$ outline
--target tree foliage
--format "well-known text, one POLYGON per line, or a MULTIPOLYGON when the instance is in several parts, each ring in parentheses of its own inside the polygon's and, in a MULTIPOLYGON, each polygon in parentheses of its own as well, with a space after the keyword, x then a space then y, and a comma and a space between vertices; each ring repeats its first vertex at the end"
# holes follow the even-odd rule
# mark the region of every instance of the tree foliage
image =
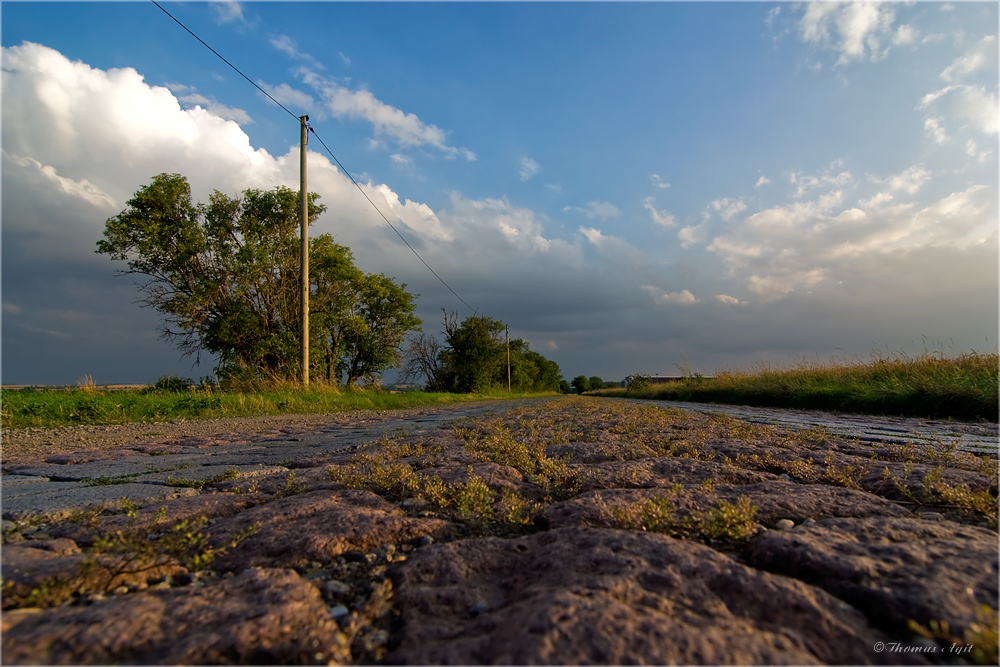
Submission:
MULTIPOLYGON (((467 318, 460 323, 456 314, 444 313, 444 342, 426 334, 412 336, 406 348, 403 377, 410 380, 423 375, 428 390, 468 393, 501 389, 506 391, 508 384, 508 349, 504 323, 493 318, 476 315, 467 318)), ((509 341, 510 386, 513 391, 559 391, 562 378, 558 364, 531 350, 529 344, 520 338, 509 341)))
POLYGON ((587 377, 583 375, 579 375, 574 378, 571 382, 572 387, 576 389, 577 393, 583 393, 591 388, 590 381, 587 377))
MULTIPOLYGON (((97 251, 129 265, 120 273, 142 276, 140 302, 164 315, 160 333, 188 355, 208 351, 218 356, 217 374, 226 379, 257 380, 288 380, 299 377, 300 317, 299 291, 300 287, 299 193, 281 185, 271 190, 248 189, 235 198, 215 191, 206 203, 194 203, 187 179, 177 174, 160 174, 133 196, 121 213, 107 220, 97 251)), ((373 379, 400 361, 399 350, 407 330, 420 328, 412 295, 385 275, 366 274, 354 265, 351 251, 325 234, 310 239, 310 348, 320 352, 310 358, 310 376, 352 384, 362 378, 373 379)), ((310 225, 324 210, 315 193, 308 194, 308 217, 310 225)))

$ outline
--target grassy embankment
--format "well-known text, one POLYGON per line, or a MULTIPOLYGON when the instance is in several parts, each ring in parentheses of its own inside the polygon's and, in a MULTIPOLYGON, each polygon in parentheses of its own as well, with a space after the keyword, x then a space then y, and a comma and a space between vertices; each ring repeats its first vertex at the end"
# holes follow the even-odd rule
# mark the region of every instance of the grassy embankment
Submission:
POLYGON ((927 354, 912 358, 898 353, 888 357, 873 353, 873 360, 867 363, 802 363, 793 368, 777 369, 762 365, 747 371, 726 371, 713 378, 686 377, 678 382, 648 386, 636 390, 614 389, 590 392, 594 395, 804 409, 820 409, 847 413, 874 414, 974 421, 998 422, 998 355, 972 352, 949 358, 927 354))
POLYGON ((328 388, 284 388, 247 392, 194 389, 175 392, 151 389, 106 391, 92 386, 73 389, 29 389, 5 390, 0 393, 0 423, 4 429, 32 427, 53 427, 86 424, 112 424, 165 421, 174 419, 240 417, 285 414, 308 414, 342 412, 354 410, 388 410, 496 399, 521 398, 540 394, 509 394, 505 391, 485 394, 459 394, 412 392, 390 393, 386 392, 333 390, 328 388))

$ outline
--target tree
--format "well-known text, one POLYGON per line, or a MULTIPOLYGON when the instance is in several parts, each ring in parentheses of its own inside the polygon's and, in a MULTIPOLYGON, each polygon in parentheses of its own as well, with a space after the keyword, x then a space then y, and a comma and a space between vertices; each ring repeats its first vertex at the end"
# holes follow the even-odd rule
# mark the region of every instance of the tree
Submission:
MULTIPOLYGON (((207 204, 194 204, 188 180, 177 174, 160 174, 133 196, 120 214, 107 220, 97 251, 129 265, 120 273, 142 276, 140 304, 157 309, 164 317, 160 333, 188 355, 206 350, 219 356, 219 377, 236 380, 293 379, 299 376, 299 193, 280 186, 268 191, 249 189, 234 198, 214 191, 207 204)), ((310 374, 335 379, 345 372, 350 383, 361 377, 373 377, 398 360, 398 347, 406 330, 419 327, 410 295, 383 276, 368 276, 354 266, 350 251, 325 234, 310 240, 311 343, 323 350, 311 363, 310 374)), ((324 210, 315 193, 308 194, 308 216, 310 225, 324 210)))
POLYGON ((503 333, 506 328, 502 322, 486 316, 469 316, 459 326, 456 314, 449 317, 446 312, 444 324, 446 348, 439 354, 446 368, 444 376, 446 389, 457 393, 484 392, 499 384, 501 371, 506 371, 503 333))
POLYGON ((589 387, 591 390, 598 389, 602 389, 606 387, 606 383, 598 376, 593 376, 589 378, 589 387))
POLYGON ((400 374, 402 382, 410 382, 423 375, 425 382, 425 390, 433 392, 441 392, 446 391, 446 367, 440 356, 443 348, 439 340, 433 335, 420 332, 411 336, 403 352, 405 361, 400 374))
POLYGON ((576 377, 571 381, 571 385, 577 390, 577 393, 583 393, 590 389, 590 385, 589 380, 586 376, 582 375, 576 377))
POLYGON ((355 304, 347 321, 343 338, 343 356, 347 387, 353 386, 358 379, 373 380, 388 368, 398 365, 401 361, 400 348, 407 331, 418 328, 422 321, 414 315, 415 307, 414 296, 405 291, 406 284, 399 286, 382 274, 374 275, 369 274, 362 277, 357 283, 355 304))
MULTIPOLYGON (((423 375, 428 390, 459 392, 482 392, 494 389, 507 389, 507 361, 508 357, 504 323, 492 318, 478 315, 467 318, 459 324, 457 315, 444 312, 444 343, 424 333, 412 337, 407 345, 402 377, 408 381, 423 375)), ((521 339, 510 340, 509 348, 511 388, 516 391, 558 391, 562 377, 558 364, 531 350, 529 344, 521 339)))

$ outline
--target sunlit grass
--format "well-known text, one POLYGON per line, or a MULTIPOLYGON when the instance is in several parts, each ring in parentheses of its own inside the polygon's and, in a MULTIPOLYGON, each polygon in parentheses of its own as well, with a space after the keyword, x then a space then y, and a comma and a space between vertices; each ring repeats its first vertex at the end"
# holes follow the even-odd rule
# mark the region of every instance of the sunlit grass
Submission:
POLYGON ((349 391, 323 387, 305 389, 292 387, 248 392, 194 389, 178 392, 154 390, 104 390, 92 388, 3 390, 0 394, 0 420, 4 429, 32 427, 53 427, 83 424, 113 424, 163 421, 167 420, 257 416, 284 414, 309 414, 343 412, 357 410, 388 410, 495 399, 519 398, 538 395, 500 392, 483 394, 459 394, 412 392, 395 393, 358 390, 349 391))
POLYGON ((952 357, 923 354, 913 358, 901 353, 889 355, 874 351, 869 362, 804 362, 792 368, 775 368, 762 364, 745 371, 734 370, 722 372, 713 378, 687 377, 677 382, 652 386, 638 391, 613 390, 593 393, 607 395, 654 399, 829 410, 853 413, 998 421, 998 355, 971 352, 952 357))

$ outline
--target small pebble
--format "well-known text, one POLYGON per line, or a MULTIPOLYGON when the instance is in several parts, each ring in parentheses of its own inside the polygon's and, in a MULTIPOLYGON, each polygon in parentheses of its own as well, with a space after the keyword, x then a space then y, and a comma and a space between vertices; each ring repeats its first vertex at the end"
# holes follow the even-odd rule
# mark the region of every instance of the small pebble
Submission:
POLYGON ((334 607, 330 608, 329 613, 332 619, 338 619, 347 615, 350 611, 343 605, 339 605, 339 604, 334 607))
POLYGON ((933 512, 927 512, 920 512, 919 515, 922 518, 926 520, 932 520, 936 521, 945 519, 941 513, 933 512))
POLYGON ((788 519, 780 519, 775 525, 775 530, 785 530, 790 529, 795 526, 794 522, 788 519))
POLYGON ((787 481, 791 481, 791 476, 786 473, 779 475, 779 479, 785 480, 787 481))
POLYGON ((338 580, 329 580, 323 586, 323 591, 331 595, 338 596, 345 596, 351 594, 351 587, 344 583, 338 580))
POLYGON ((802 523, 803 526, 812 525, 816 523, 816 520, 812 518, 806 518, 802 523))
POLYGON ((418 545, 422 547, 430 545, 434 543, 434 539, 429 535, 422 535, 418 541, 418 545))
POLYGON ((122 585, 124 586, 119 586, 115 588, 112 592, 113 595, 126 595, 129 591, 129 587, 122 585))
POLYGON ((489 605, 484 601, 480 600, 475 603, 470 609, 470 616, 474 618, 483 613, 489 610, 489 605))
POLYGON ((13 521, 7 520, 3 520, 0 523, 0 532, 5 533, 11 532, 17 529, 17 525, 13 521))
POLYGON ((330 571, 322 569, 318 569, 307 573, 302 577, 306 580, 314 581, 330 579, 332 575, 330 571))

